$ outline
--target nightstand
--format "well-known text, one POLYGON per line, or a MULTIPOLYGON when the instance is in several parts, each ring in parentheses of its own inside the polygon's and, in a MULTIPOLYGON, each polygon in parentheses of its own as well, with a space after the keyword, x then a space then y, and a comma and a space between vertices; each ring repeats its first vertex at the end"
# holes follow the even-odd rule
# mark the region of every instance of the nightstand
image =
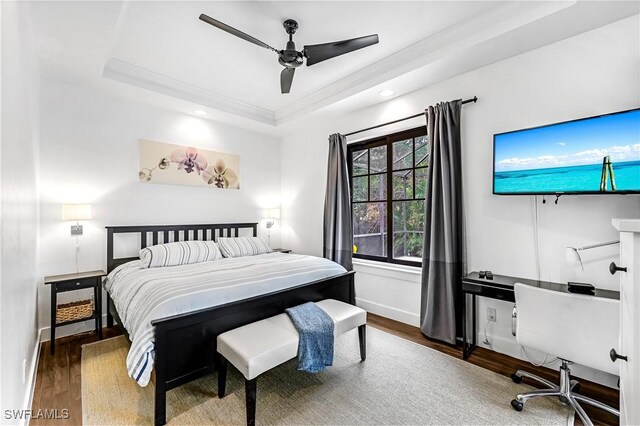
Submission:
POLYGON ((292 251, 291 249, 279 248, 275 248, 271 250, 274 252, 287 253, 291 253, 292 251))
POLYGON ((101 286, 103 277, 107 275, 103 270, 84 272, 44 277, 44 281, 46 285, 51 285, 51 322, 50 326, 51 332, 51 354, 54 354, 55 348, 55 333, 56 327, 80 322, 95 319, 96 334, 100 340, 102 337, 102 291, 101 286), (57 304, 57 294, 60 293, 84 289, 93 288, 93 301, 89 300, 76 302, 60 305, 57 304))

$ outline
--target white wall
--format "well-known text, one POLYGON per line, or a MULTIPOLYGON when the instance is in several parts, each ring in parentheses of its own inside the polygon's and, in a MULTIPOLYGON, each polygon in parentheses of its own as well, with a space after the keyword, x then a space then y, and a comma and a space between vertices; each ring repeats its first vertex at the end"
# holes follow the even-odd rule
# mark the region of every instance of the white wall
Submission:
MULTIPOLYGON (((549 46, 478 69, 362 111, 346 114, 334 111, 327 111, 306 118, 282 140, 283 244, 297 251, 320 255, 322 251, 322 218, 326 173, 327 139, 330 133, 347 132, 413 114, 438 101, 478 96, 478 103, 464 106, 462 130, 467 238, 468 270, 491 270, 498 274, 536 278, 534 210, 537 201, 531 196, 492 196, 492 134, 501 132, 638 107, 640 100, 639 16, 635 16, 549 46)), ((564 196, 556 206, 551 199, 544 205, 538 200, 539 227, 540 279, 561 282, 572 280, 590 282, 601 288, 617 289, 617 278, 609 275, 605 265, 617 257, 617 247, 587 252, 584 272, 565 262, 564 248, 618 239, 610 219, 616 217, 640 217, 640 196, 564 196)), ((400 272, 393 278, 368 266, 355 265, 358 302, 374 312, 416 325, 419 317, 420 290, 419 281, 405 272, 400 272)), ((489 326, 487 332, 496 349, 514 356, 522 356, 510 333, 510 303, 487 300, 480 303, 478 323, 481 333, 485 323, 485 307, 497 308, 497 322, 489 326)), ((363 138, 424 124, 420 119, 357 136, 363 138)))
MULTIPOLYGON (((70 223, 62 221, 61 205, 65 203, 90 203, 93 207, 93 220, 84 222, 84 234, 80 239, 80 270, 106 269, 106 225, 216 223, 260 221, 259 233, 266 237, 262 210, 279 205, 280 185, 280 142, 277 138, 210 121, 120 99, 106 94, 44 77, 41 92, 41 250, 42 275, 75 272, 75 241, 70 235, 70 223), (240 190, 222 190, 198 187, 146 184, 138 182, 138 142, 140 138, 205 148, 240 155, 240 190)), ((40 285, 40 327, 49 327, 49 289, 40 285)), ((86 328, 86 323, 59 330, 58 336, 86 328)), ((277 225, 272 234, 272 246, 280 245, 277 225)), ((50 330, 44 329, 42 338, 47 340, 50 330)))
POLYGON ((28 16, 28 4, 16 2, 2 2, 1 82, 2 101, 1 130, 1 209, 0 244, 1 248, 0 285, 1 316, 0 321, 0 356, 1 378, 0 407, 2 411, 2 424, 24 423, 16 418, 6 419, 5 410, 21 410, 29 408, 38 350, 37 339, 37 279, 38 211, 37 190, 38 150, 38 120, 37 107, 38 85, 37 65, 35 60, 28 16))

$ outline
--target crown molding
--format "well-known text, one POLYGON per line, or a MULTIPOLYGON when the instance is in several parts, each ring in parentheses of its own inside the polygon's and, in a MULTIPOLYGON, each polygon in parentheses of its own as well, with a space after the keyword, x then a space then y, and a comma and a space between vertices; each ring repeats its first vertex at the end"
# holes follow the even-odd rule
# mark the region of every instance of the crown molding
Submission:
POLYGON ((103 77, 128 84, 215 109, 273 126, 277 125, 274 112, 191 84, 124 61, 116 58, 110 58, 103 69, 103 77))
MULTIPOLYGON (((574 5, 575 1, 566 2, 527 3, 505 3, 473 18, 447 28, 329 85, 324 88, 277 111, 273 111, 235 99, 116 58, 109 59, 103 69, 103 77, 232 114, 271 126, 275 126, 288 122, 389 80, 425 66, 445 57, 469 48, 534 21, 574 5)), ((125 7, 121 14, 126 14, 125 7)))
POLYGON ((108 59, 103 71, 104 77, 172 97, 215 109, 219 111, 264 124, 275 130, 281 125, 299 118, 413 71, 423 86, 488 64, 598 27, 638 12, 637 3, 603 10, 590 8, 590 2, 568 1, 546 1, 542 2, 515 2, 501 3, 483 13, 447 28, 353 73, 283 108, 273 111, 221 94, 115 58, 108 59), (528 42, 509 46, 509 41, 521 33, 520 29, 530 32, 536 29, 546 32, 528 42), (468 55, 483 50, 487 55, 468 55), (568 23, 562 28, 558 28, 558 22, 568 23), (497 49, 502 53, 498 55, 492 54, 497 49), (429 72, 429 66, 437 70, 429 72))

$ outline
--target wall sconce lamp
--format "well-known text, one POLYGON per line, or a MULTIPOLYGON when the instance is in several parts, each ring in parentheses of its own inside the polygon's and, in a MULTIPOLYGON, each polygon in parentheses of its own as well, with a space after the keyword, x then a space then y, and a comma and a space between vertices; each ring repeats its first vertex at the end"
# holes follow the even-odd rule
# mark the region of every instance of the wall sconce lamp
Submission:
POLYGON ((273 209, 267 209, 266 213, 266 217, 268 220, 266 224, 267 228, 269 229, 275 224, 274 220, 280 218, 280 209, 275 208, 273 209))
POLYGON ((91 209, 91 205, 85 204, 65 204, 63 207, 63 221, 74 221, 77 223, 71 226, 71 235, 76 237, 76 254, 75 258, 76 266, 76 272, 79 272, 79 249, 80 251, 78 235, 79 236, 83 234, 83 226, 79 224, 79 220, 88 220, 92 218, 91 209))
POLYGON ((79 224, 79 220, 88 220, 92 218, 91 211, 91 205, 85 204, 64 204, 63 207, 63 221, 75 221, 76 225, 71 225, 71 235, 74 236, 83 235, 83 226, 79 224))
POLYGON ((580 255, 580 251, 588 250, 596 248, 603 247, 611 245, 619 244, 621 242, 618 240, 616 241, 612 241, 590 245, 585 246, 576 248, 577 247, 566 247, 565 254, 566 260, 569 262, 574 262, 578 261, 580 264, 583 271, 584 271, 584 267, 583 262, 580 255))
POLYGON ((266 212, 265 216, 267 219, 266 225, 268 232, 268 242, 269 246, 271 246, 270 239, 270 231, 273 226, 275 223, 275 219, 279 219, 280 217, 280 209, 278 208, 273 208, 271 209, 267 209, 266 212))

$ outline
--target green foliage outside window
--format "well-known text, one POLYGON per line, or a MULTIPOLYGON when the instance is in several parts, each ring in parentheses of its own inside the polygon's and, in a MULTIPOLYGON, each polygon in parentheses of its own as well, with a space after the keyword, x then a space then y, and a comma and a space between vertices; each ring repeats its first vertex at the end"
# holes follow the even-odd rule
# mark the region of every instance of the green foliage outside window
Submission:
POLYGON ((354 242, 358 247, 357 254, 389 261, 416 263, 421 261, 423 249, 424 217, 424 200, 427 188, 428 145, 426 136, 417 135, 400 140, 376 140, 369 144, 362 144, 350 151, 351 157, 351 173, 353 209, 354 242), (393 232, 389 234, 387 218, 390 214, 393 232), (392 245, 388 248, 388 238, 392 235, 392 245), (392 253, 386 253, 390 248, 392 253))

